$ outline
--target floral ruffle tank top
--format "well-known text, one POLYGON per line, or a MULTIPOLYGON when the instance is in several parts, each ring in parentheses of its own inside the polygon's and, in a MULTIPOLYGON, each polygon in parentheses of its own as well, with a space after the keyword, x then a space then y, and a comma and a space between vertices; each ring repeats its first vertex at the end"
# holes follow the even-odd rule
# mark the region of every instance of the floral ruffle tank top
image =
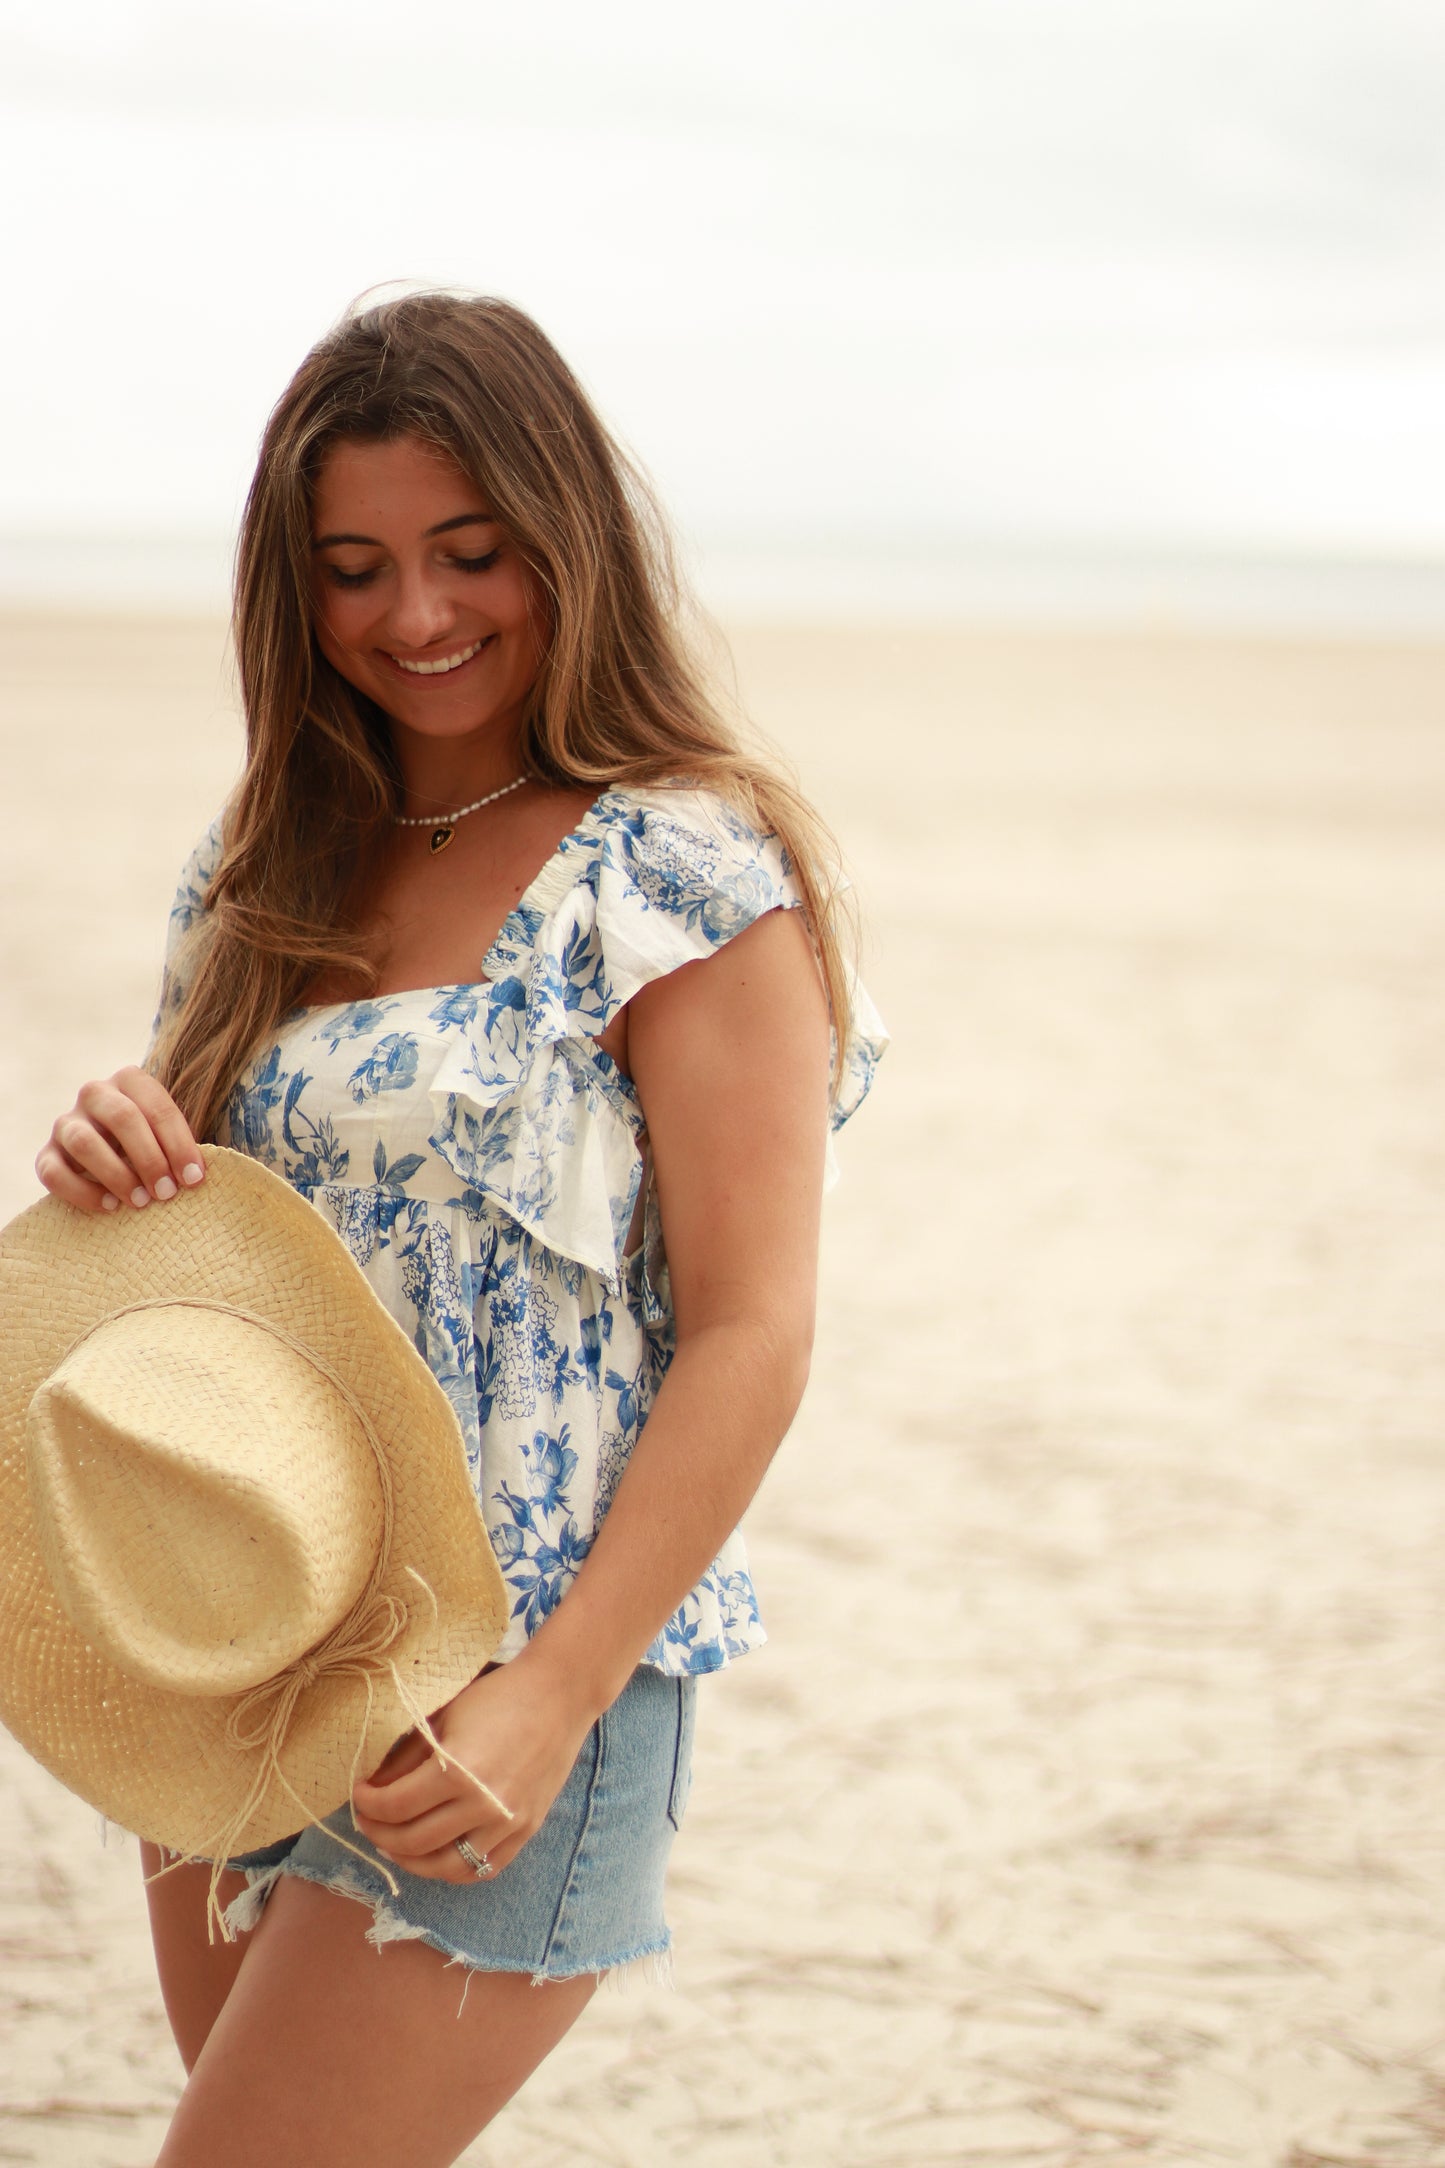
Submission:
MULTIPOLYGON (((389 1312, 401 1323, 449 1396, 512 1607, 499 1661, 515 1654, 563 1596, 586 1555, 672 1357, 674 1334, 662 1225, 649 1181, 636 1246, 627 1245, 646 1171, 643 1113, 633 1086, 597 1038, 639 987, 717 949, 768 911, 802 904, 785 852, 709 791, 609 789, 554 851, 501 927, 475 981, 289 1011, 234 1083, 215 1140, 259 1159, 309 1199, 337 1231, 389 1312)), ((643 1659, 668 1674, 715 1671, 765 1639, 741 1533, 735 1530, 643 1659)), ((220 815, 187 860, 172 910, 156 1029, 184 994, 182 946, 220 857, 220 815)), ((833 1122, 836 1129, 861 1103, 887 1038, 861 986, 833 1122)))

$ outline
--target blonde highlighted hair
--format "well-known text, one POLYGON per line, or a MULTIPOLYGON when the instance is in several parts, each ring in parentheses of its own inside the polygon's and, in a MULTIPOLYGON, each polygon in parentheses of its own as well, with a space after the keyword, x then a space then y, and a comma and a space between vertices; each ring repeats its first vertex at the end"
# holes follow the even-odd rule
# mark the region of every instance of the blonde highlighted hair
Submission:
POLYGON ((836 847, 824 824, 789 777, 725 715, 685 637, 683 601, 667 529, 647 483, 608 433, 564 360, 529 316, 499 299, 424 292, 356 309, 310 351, 270 416, 245 510, 238 549, 233 623, 247 731, 247 763, 224 813, 224 846, 177 1008, 164 1018, 148 1063, 200 1136, 210 1136, 245 1057, 321 971, 374 991, 380 970, 361 933, 367 897, 403 797, 387 717, 328 663, 313 636, 311 603, 312 497, 323 461, 337 441, 414 438, 447 454, 480 490, 545 595, 550 631, 522 723, 523 768, 544 785, 592 788, 679 784, 716 790, 759 830, 775 834, 790 855, 829 1001, 835 1035, 834 1088, 849 1021, 849 971, 836 847))

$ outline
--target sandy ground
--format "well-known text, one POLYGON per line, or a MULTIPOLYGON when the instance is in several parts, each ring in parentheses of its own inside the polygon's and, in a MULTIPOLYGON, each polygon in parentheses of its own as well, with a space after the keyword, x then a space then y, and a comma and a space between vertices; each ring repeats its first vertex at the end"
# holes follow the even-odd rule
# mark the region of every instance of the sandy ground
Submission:
MULTIPOLYGON (((672 1885, 679 1987, 611 1990, 467 2160, 486 2167, 738 2168, 1189 2163, 1192 2168, 1420 2168, 1445 2161, 1445 1674, 1441 1587, 1445 1406, 1445 1010, 1445 651, 1189 640, 756 631, 735 638, 744 689, 846 835, 871 920, 870 982, 897 1038, 872 1101, 846 1136, 826 1233, 824 1327, 809 1400, 750 1521, 773 1644, 705 1691, 697 1779, 672 1885)), ((216 628, 12 621, 4 627, 3 1215, 31 1198, 33 1152, 82 1077, 134 1057, 145 1037, 173 871, 221 796, 239 752, 216 628)), ((152 1977, 134 1844, 101 1849, 93 1814, 0 1740, 0 2161, 123 2168, 150 2161, 180 2079, 152 1977)))

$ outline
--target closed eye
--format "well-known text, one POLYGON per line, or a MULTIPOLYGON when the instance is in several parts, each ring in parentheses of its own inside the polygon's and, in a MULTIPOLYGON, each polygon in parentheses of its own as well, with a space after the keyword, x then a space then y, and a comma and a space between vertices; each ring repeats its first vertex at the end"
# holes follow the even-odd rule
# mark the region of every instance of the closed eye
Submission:
MULTIPOLYGON (((353 572, 347 571, 336 565, 328 563, 325 567, 326 578, 337 588, 354 590, 364 587, 375 578, 378 567, 353 572)), ((456 568, 464 572, 478 574, 489 570, 498 560, 502 551, 498 548, 484 554, 473 557, 453 556, 451 561, 456 568)))

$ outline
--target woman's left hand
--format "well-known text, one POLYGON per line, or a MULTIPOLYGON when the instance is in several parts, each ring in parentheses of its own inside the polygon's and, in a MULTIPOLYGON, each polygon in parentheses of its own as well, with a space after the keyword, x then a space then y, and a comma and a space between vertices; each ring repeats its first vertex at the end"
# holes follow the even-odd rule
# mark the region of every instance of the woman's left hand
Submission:
POLYGON ((541 1824, 565 1782, 595 1716, 581 1713, 551 1687, 543 1668, 518 1658, 476 1678, 431 1718, 431 1728, 445 1751, 445 1765, 420 1734, 412 1730, 394 1745, 371 1778, 358 1781, 351 1796, 357 1829, 392 1863, 415 1875, 462 1884, 476 1878, 455 1845, 463 1837, 499 1871, 505 1868, 541 1824), (465 1772, 470 1771, 511 1815, 493 1809, 465 1772))

